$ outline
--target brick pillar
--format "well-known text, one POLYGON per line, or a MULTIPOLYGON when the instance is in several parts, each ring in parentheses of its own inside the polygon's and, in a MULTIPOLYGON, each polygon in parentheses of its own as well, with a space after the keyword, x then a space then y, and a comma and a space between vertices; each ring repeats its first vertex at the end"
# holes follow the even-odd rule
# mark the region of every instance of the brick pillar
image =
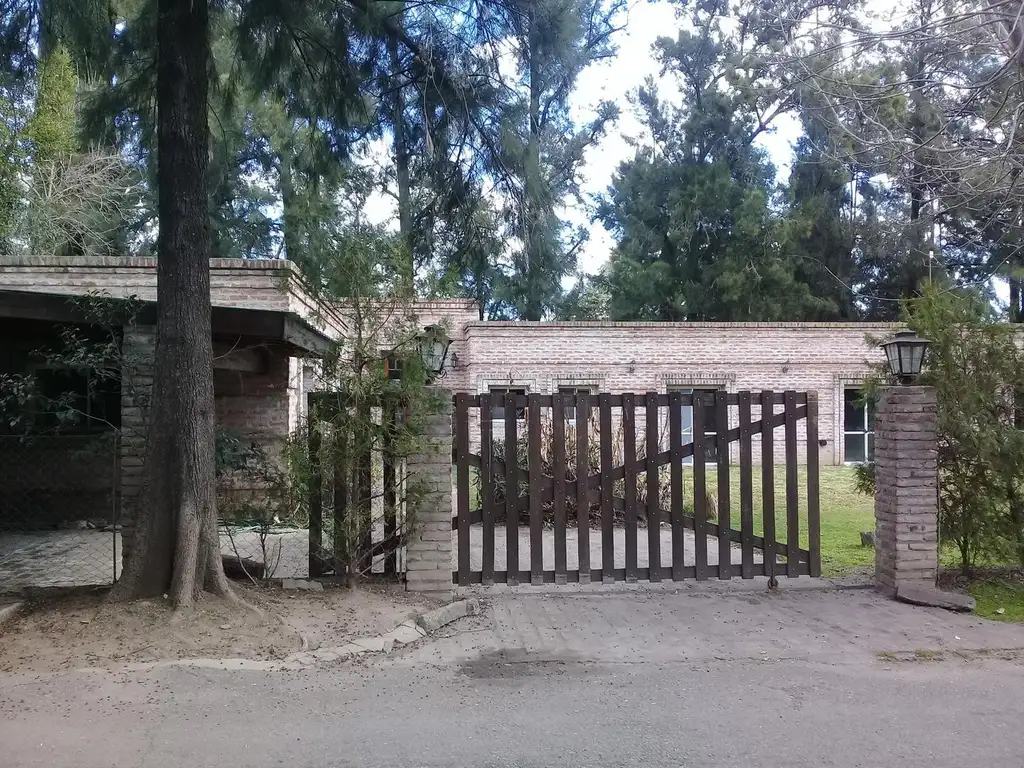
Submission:
POLYGON ((934 588, 937 573, 938 549, 937 407, 935 390, 931 386, 889 387, 882 391, 877 405, 875 421, 875 581, 879 590, 894 598, 905 587, 934 588))
POLYGON ((120 461, 120 508, 119 521, 122 527, 122 557, 125 562, 131 550, 137 509, 142 492, 145 452, 148 433, 148 411, 151 395, 155 357, 155 326, 132 326, 124 327, 121 348, 122 361, 120 461))
POLYGON ((410 591, 433 593, 451 596, 453 592, 452 569, 452 406, 450 392, 437 390, 436 394, 442 403, 442 411, 427 418, 422 439, 424 446, 422 452, 408 457, 406 462, 408 482, 416 486, 421 495, 417 508, 410 511, 410 533, 407 544, 406 563, 406 588, 410 591))

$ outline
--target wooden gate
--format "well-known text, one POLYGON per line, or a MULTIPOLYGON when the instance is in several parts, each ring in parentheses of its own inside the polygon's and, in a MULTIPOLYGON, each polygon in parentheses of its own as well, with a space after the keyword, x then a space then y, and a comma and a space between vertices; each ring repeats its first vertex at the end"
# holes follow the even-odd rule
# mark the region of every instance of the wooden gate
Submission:
POLYGON ((455 396, 455 435, 457 567, 452 576, 457 585, 697 579, 766 576, 820 576, 817 401, 812 393, 697 392, 632 394, 459 394, 455 396))

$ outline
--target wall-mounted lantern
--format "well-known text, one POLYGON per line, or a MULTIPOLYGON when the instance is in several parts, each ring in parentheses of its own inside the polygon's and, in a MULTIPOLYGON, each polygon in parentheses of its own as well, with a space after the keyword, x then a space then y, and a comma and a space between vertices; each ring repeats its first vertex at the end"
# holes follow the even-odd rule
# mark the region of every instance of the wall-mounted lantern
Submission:
POLYGON ((890 372, 901 384, 907 385, 911 384, 920 376, 927 351, 931 344, 929 340, 918 337, 915 332, 908 330, 897 332, 893 339, 881 345, 885 352, 890 372))
POLYGON ((425 327, 421 333, 416 337, 421 357, 429 379, 433 379, 444 374, 444 366, 452 340, 450 339, 442 326, 434 324, 425 327))

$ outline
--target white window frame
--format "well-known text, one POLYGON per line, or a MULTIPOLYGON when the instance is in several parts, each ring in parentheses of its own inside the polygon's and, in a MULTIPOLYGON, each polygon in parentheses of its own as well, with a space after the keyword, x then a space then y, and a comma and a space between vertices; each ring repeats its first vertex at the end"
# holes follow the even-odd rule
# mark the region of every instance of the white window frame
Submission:
POLYGON ((857 392, 859 397, 863 390, 859 387, 844 386, 842 393, 843 442, 842 448, 844 464, 853 466, 865 463, 871 463, 874 459, 874 442, 875 430, 870 428, 870 414, 871 404, 865 403, 862 407, 863 414, 862 423, 855 429, 851 429, 847 421, 847 392, 857 392), (850 459, 847 452, 847 437, 855 435, 860 436, 863 441, 863 461, 850 459))
MULTIPOLYGON (((496 395, 513 394, 527 396, 529 395, 529 388, 524 385, 495 385, 488 388, 488 392, 492 397, 496 395)), ((490 417, 491 423, 504 423, 506 419, 504 410, 503 408, 501 418, 496 418, 494 415, 496 408, 501 407, 492 403, 491 408, 490 417)), ((522 416, 517 415, 516 422, 526 422, 527 406, 523 406, 522 411, 522 416)))
MULTIPOLYGON (((578 395, 580 394, 595 395, 595 387, 591 385, 567 384, 556 385, 555 394, 566 395, 578 395)), ((564 418, 566 422, 576 422, 576 410, 574 405, 570 406, 565 406, 563 410, 564 418)))
MULTIPOLYGON (((673 385, 668 388, 668 393, 679 393, 692 395, 698 392, 705 393, 716 393, 726 391, 723 387, 705 384, 706 385, 673 385)), ((693 443, 693 406, 684 406, 682 412, 682 429, 683 445, 693 443)), ((706 451, 709 445, 707 437, 712 437, 711 448, 711 456, 706 460, 705 465, 717 465, 717 431, 708 431, 705 425, 704 435, 705 439, 704 445, 706 451)), ((684 458, 684 465, 688 466, 694 464, 694 456, 684 458)))

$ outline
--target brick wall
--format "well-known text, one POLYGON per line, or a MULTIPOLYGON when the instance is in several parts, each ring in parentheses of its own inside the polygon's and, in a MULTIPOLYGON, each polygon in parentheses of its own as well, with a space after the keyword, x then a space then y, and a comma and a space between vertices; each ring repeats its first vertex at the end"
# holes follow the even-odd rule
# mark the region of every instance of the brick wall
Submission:
MULTIPOLYGON (((266 366, 259 372, 214 369, 215 411, 218 426, 231 430, 247 442, 254 442, 262 448, 271 462, 279 459, 287 438, 294 432, 298 425, 297 409, 301 401, 301 361, 266 350, 262 354, 266 366)), ((218 502, 222 516, 229 517, 238 503, 251 499, 260 487, 253 479, 236 474, 223 476, 218 483, 218 502)))
POLYGON ((214 370, 216 416, 218 425, 235 431, 259 443, 280 443, 290 432, 297 419, 293 412, 295 405, 292 401, 292 394, 301 385, 292 378, 298 374, 291 358, 267 352, 264 356, 266 368, 261 372, 214 370))

